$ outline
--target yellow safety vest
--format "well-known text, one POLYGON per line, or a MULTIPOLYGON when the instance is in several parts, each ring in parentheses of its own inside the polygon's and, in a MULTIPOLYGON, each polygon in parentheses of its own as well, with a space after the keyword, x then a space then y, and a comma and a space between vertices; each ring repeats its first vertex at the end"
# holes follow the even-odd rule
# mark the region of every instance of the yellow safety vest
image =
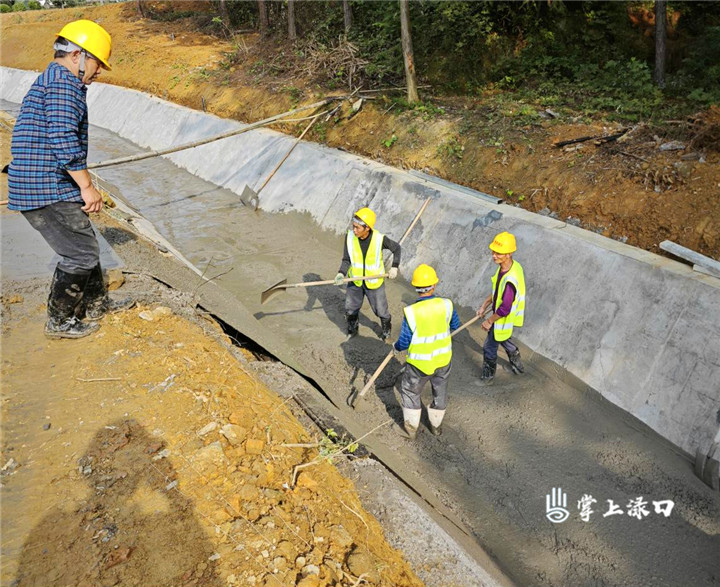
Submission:
POLYGON ((441 298, 433 298, 426 300, 422 300, 404 308, 405 317, 413 334, 408 350, 407 363, 411 364, 427 375, 433 374, 436 370, 449 364, 452 356, 452 345, 449 327, 453 313, 453 304, 449 299, 441 298))
MULTIPOLYGON (((495 340, 499 342, 510 338, 515 326, 519 327, 523 326, 525 307, 525 298, 526 292, 523 267, 516 261, 513 261, 511 268, 502 278, 500 284, 494 306, 494 310, 498 309, 502 303, 503 294, 506 286, 509 283, 514 284, 516 293, 510 312, 507 316, 499 319, 494 323, 494 332, 495 340)), ((493 292, 496 291, 497 278, 500 272, 499 266, 492 279, 493 292)))
MULTIPOLYGON (((359 240, 354 234, 351 229, 347 234, 346 243, 351 262, 350 268, 348 272, 348 277, 355 277, 381 275, 385 273, 382 251, 382 247, 384 235, 376 231, 372 232, 366 257, 364 259, 359 240)), ((378 289, 383 283, 383 278, 365 280, 366 287, 369 289, 378 289)), ((355 286, 361 287, 364 281, 354 281, 355 286)))

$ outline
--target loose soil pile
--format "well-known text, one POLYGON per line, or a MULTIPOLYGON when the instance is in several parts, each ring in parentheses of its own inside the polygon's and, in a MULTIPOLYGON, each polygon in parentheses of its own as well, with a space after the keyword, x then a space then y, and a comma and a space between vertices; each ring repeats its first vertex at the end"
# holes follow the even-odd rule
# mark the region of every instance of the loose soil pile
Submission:
POLYGON ((88 586, 135 585, 357 585, 360 577, 372 584, 417 586, 422 584, 399 554, 387 545, 378 522, 362 508, 354 487, 321 455, 332 456, 335 446, 304 430, 285 402, 250 375, 230 351, 230 342, 213 322, 195 318, 189 294, 179 294, 143 275, 132 275, 124 288, 147 303, 130 311, 105 318, 98 335, 75 341, 49 341, 42 336, 47 279, 3 284, 2 313, 2 406, 3 584, 88 586), (293 487, 291 475, 296 464, 318 463, 301 470, 293 487))

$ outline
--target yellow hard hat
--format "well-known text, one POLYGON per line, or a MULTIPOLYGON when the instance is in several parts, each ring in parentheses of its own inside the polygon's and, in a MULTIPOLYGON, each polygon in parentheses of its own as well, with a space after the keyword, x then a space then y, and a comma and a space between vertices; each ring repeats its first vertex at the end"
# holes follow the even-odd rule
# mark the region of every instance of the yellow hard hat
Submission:
POLYGON ((435 270, 430 266, 426 264, 420 264, 415 270, 413 274, 411 284, 415 287, 429 287, 438 283, 439 281, 435 270))
POLYGON ((517 249, 515 236, 508 232, 502 232, 495 236, 494 241, 488 246, 491 250, 499 254, 509 254, 515 252, 517 249))
POLYGON ((376 216, 374 212, 368 208, 365 207, 358 210, 354 215, 356 217, 363 221, 364 223, 372 229, 373 228, 376 220, 376 216))
POLYGON ((57 35, 64 38, 80 47, 102 62, 103 66, 108 70, 110 70, 109 60, 111 52, 111 38, 108 32, 102 27, 93 21, 87 20, 78 20, 66 24, 57 35))

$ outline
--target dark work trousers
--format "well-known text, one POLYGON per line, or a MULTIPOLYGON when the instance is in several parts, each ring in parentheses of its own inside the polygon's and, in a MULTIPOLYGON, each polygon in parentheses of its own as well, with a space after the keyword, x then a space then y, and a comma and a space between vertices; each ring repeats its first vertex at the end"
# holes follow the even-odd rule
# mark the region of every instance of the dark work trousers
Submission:
POLYGON ((401 400, 403 408, 412 409, 422 409, 421 394, 423 389, 427 381, 430 381, 432 391, 433 401, 429 407, 438 410, 445 410, 447 405, 447 392, 448 380, 451 369, 451 363, 444 367, 439 368, 431 375, 426 374, 411 364, 407 363, 405 367, 401 384, 401 400))
POLYGON ((483 347, 484 353, 484 359, 490 361, 497 361, 499 344, 500 346, 501 344, 509 356, 517 351, 518 347, 512 342, 512 338, 499 342, 495 339, 494 332, 494 323, 490 329, 483 347))
POLYGON ((385 289, 385 282, 378 289, 368 289, 356 286, 351 282, 347 285, 345 301, 345 308, 346 314, 357 314, 362 306, 365 295, 366 296, 375 315, 382 319, 389 320, 391 317, 389 310, 385 289))
POLYGON ((87 275, 99 262, 99 245, 88 215, 81 208, 83 203, 67 202, 58 202, 38 209, 21 212, 32 226, 40 233, 48 244, 62 259, 56 266, 67 273, 79 275, 87 275))

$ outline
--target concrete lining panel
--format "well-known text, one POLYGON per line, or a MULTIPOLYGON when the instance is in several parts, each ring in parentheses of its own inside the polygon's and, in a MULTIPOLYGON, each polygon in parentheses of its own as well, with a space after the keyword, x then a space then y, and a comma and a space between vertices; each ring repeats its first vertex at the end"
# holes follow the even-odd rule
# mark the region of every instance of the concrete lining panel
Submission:
MULTIPOLYGON (((368 204, 378 213, 378 229, 398 239, 427 196, 434 201, 404 246, 402 272, 407 278, 420 261, 437 267, 445 291, 461 305, 478 306, 489 292, 489 282, 493 269, 487 246, 497 232, 509 230, 518 238, 517 260, 523 264, 528 280, 527 324, 516 335, 529 347, 551 359, 687 452, 693 452, 700 443, 705 447, 715 433, 715 419, 720 403, 720 346, 715 342, 720 328, 720 279, 694 272, 691 267, 572 226, 507 205, 483 201, 451 186, 433 184, 403 171, 320 145, 301 143, 261 194, 260 207, 267 212, 308 211, 322 226, 340 233, 347 228, 353 210, 368 204)), ((91 122, 155 150, 238 128, 240 123, 197 112, 134 91, 93 83, 91 122)), ((265 128, 170 156, 172 161, 202 178, 240 193, 247 183, 256 189, 292 144, 292 139, 265 128)), ((37 74, 3 68, 1 98, 18 103, 37 74)))

